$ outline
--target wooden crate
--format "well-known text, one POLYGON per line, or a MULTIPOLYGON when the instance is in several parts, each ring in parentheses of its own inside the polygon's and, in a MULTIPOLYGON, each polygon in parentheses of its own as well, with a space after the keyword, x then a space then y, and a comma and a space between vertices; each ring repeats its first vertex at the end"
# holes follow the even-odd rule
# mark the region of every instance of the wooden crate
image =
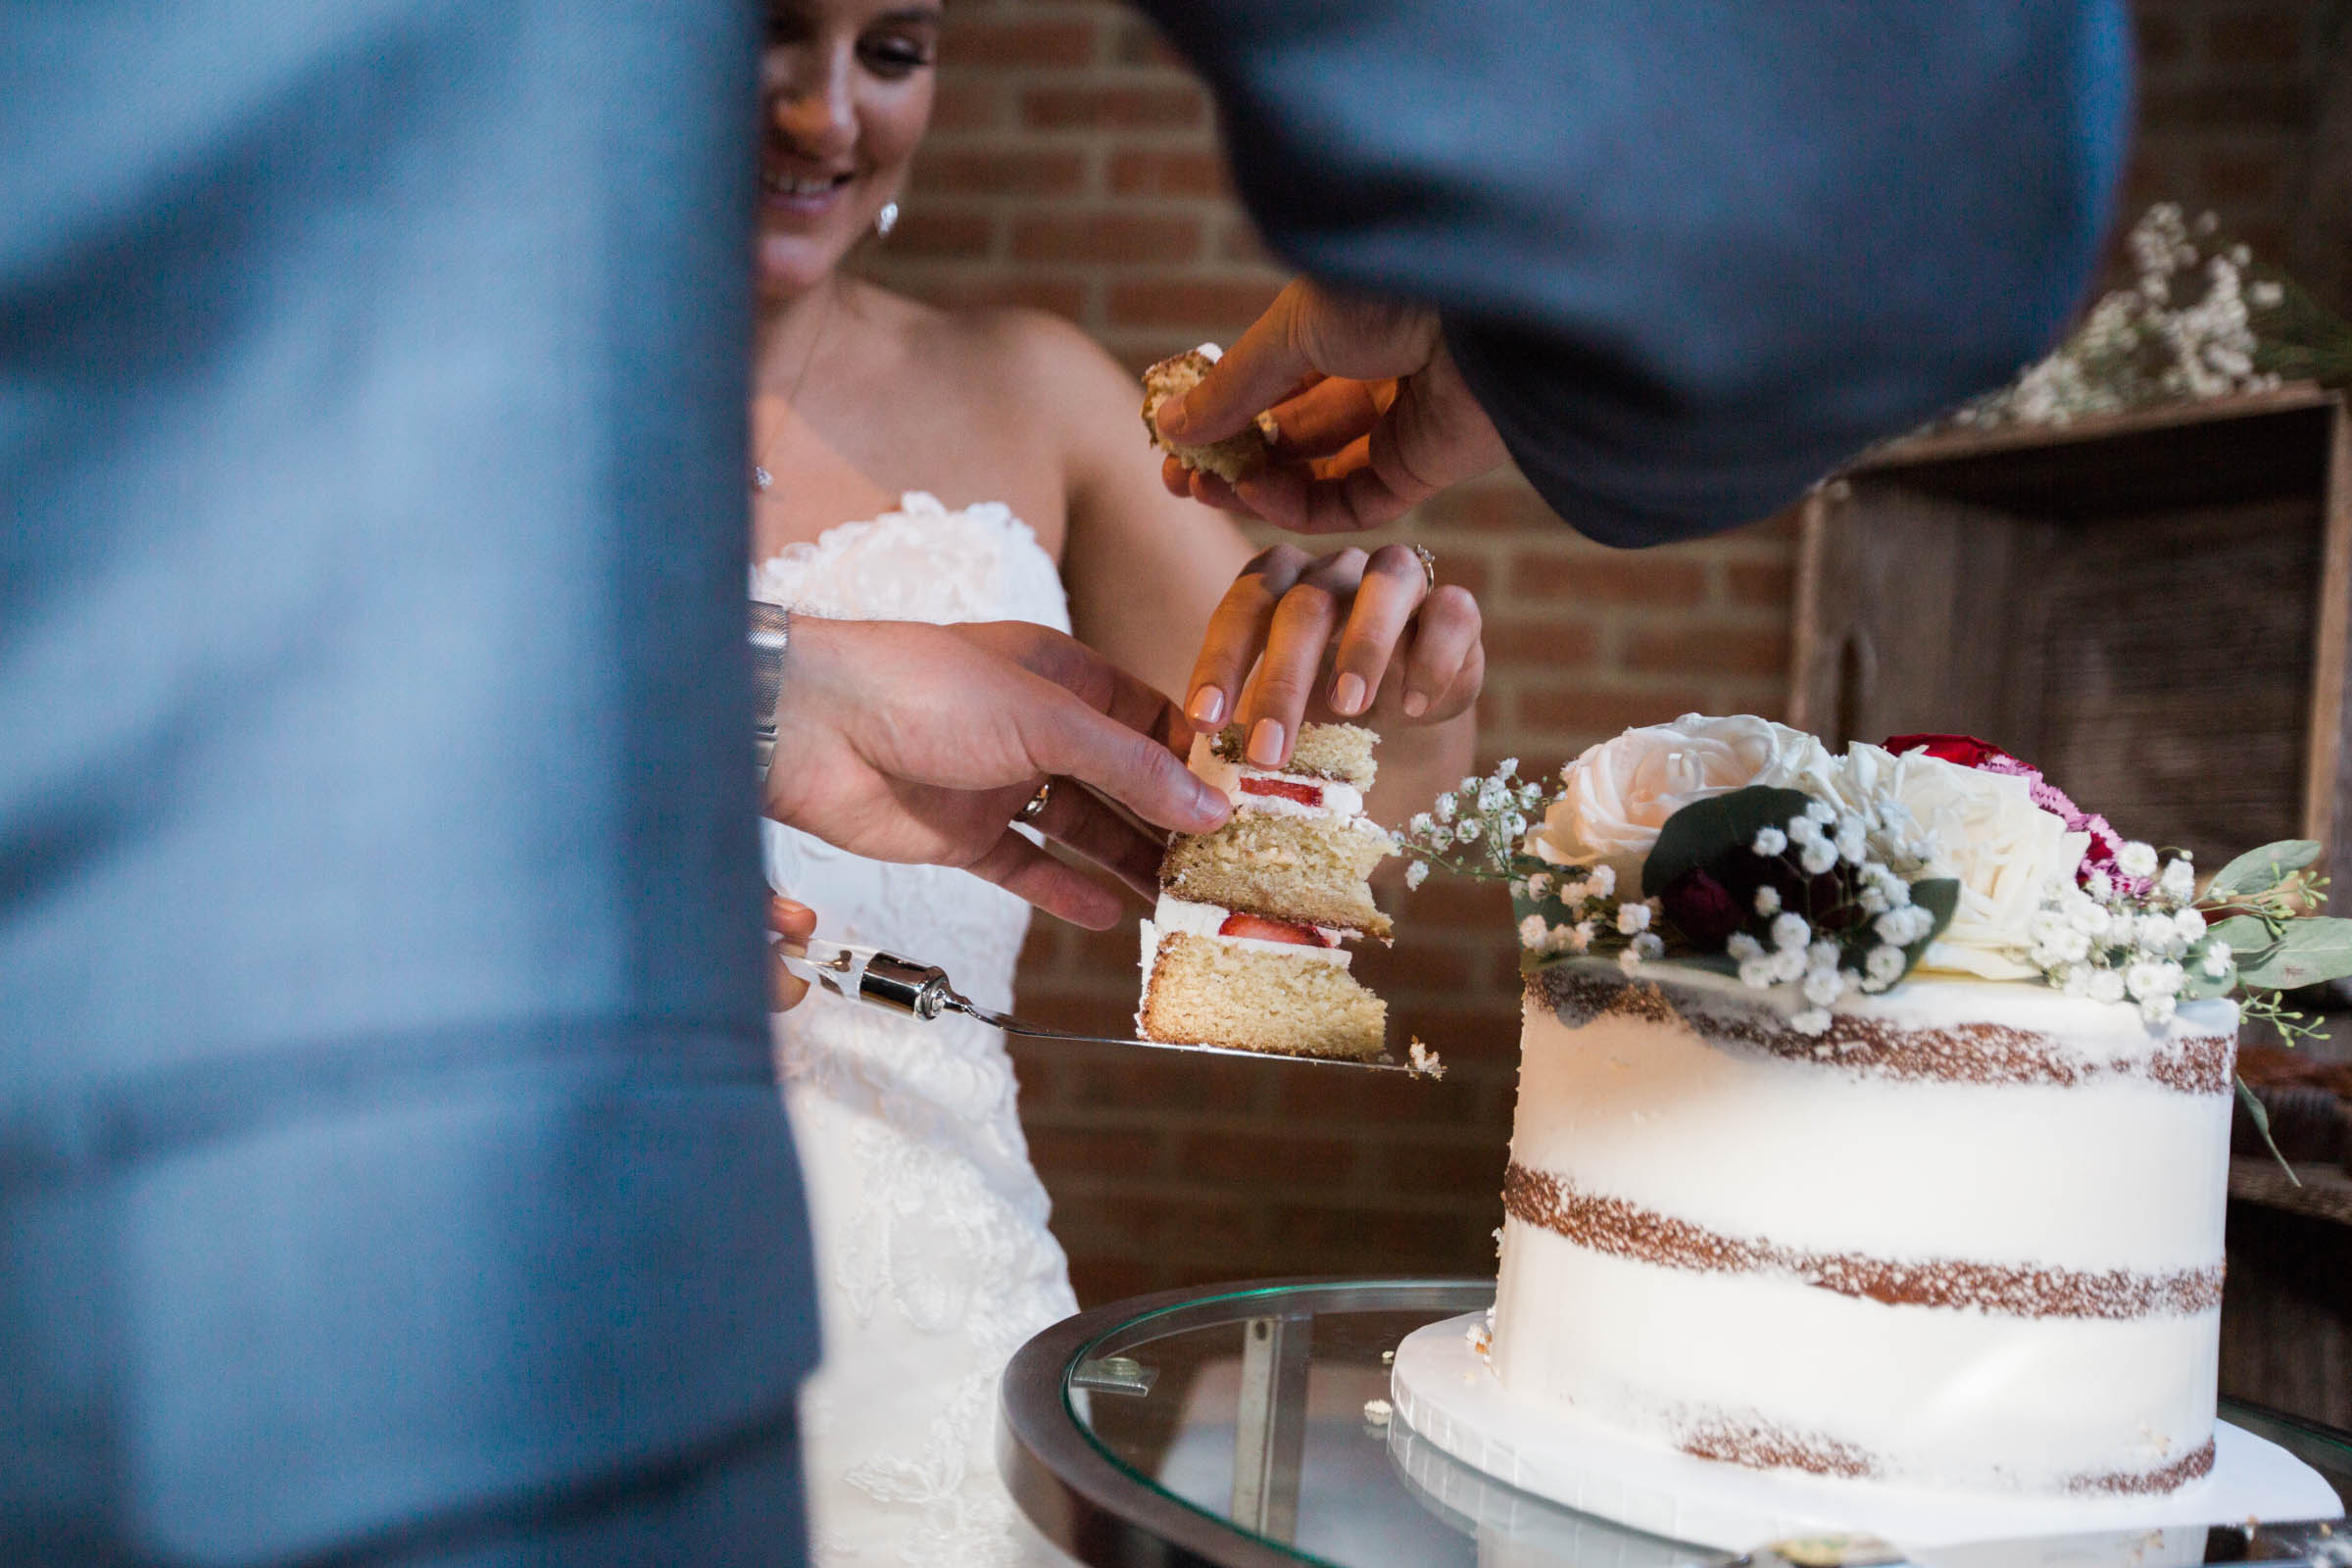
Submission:
POLYGON ((2347 756, 2347 614, 2352 612, 2352 456, 2340 398, 2304 387, 2038 428, 1937 434, 1875 452, 1803 503, 1789 720, 1834 744, 1915 731, 1972 732, 2024 758, 2128 836, 2193 850, 2207 867, 2253 844, 2299 835, 2338 846, 2352 833, 2352 756, 2347 756))

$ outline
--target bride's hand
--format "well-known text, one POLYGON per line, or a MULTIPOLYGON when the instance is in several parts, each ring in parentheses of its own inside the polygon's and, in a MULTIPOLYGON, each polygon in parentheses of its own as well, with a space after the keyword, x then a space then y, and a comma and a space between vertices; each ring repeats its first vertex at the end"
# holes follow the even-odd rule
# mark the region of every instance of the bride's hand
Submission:
POLYGON ((1406 545, 1391 544, 1369 554, 1352 547, 1317 558, 1285 543, 1264 551, 1244 569, 1215 611, 1191 679, 1187 711, 1198 726, 1214 729, 1233 716, 1246 728, 1249 760, 1264 767, 1287 762, 1302 720, 1364 720, 1376 729, 1446 722, 1474 705, 1486 668, 1479 608, 1467 591, 1451 585, 1432 588, 1420 557, 1406 545))
POLYGON ((1108 803, 1157 827, 1206 833, 1226 819, 1228 803, 1189 771, 1175 749, 1190 744, 1190 728, 1167 699, 1064 634, 1023 621, 957 625, 834 620, 794 616, 775 714, 778 744, 763 791, 763 813, 871 859, 959 866, 1077 924, 1106 929, 1123 914, 1120 898, 1012 829, 1015 817, 1118 876, 1146 897, 1153 895, 1164 843, 1108 803), (1054 788, 1033 817, 1022 810, 1049 778, 1054 788))
MULTIPOLYGON (((815 912, 807 906, 788 898, 771 894, 766 908, 766 930, 782 936, 806 940, 814 935, 817 919, 815 912)), ((788 1011, 806 997, 809 985, 791 972, 774 944, 770 944, 767 953, 769 1006, 771 1013, 788 1011)))

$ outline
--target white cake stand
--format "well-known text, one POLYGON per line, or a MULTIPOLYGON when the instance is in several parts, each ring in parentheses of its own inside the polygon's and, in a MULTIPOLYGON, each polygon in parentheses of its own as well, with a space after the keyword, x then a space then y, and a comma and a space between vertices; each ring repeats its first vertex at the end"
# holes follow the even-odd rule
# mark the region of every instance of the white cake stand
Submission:
POLYGON ((1633 1442, 1562 1411, 1536 1410, 1507 1395, 1467 1337, 1486 1315, 1472 1313, 1427 1326, 1406 1337, 1396 1351, 1391 1385, 1395 1414, 1441 1450, 1516 1488, 1653 1535, 1738 1551, 1792 1537, 1833 1532, 1872 1534, 1903 1546, 1923 1548, 1968 1542, 2227 1523, 2339 1517, 2343 1507, 2326 1479, 2285 1449, 2235 1427, 2217 1426, 2215 1469, 2202 1481, 2164 1496, 2032 1497, 1936 1493, 1781 1471, 1753 1470, 1633 1442))

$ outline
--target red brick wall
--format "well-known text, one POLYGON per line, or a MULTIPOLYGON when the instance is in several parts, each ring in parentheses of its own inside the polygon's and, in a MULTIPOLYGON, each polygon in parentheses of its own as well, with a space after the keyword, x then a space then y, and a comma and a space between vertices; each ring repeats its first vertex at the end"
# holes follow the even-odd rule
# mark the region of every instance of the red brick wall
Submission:
MULTIPOLYGON (((1441 1049, 1452 1071, 1437 1085, 1321 1067, 1212 1061, 1131 1051, 1022 1047, 1023 1116, 1084 1300, 1206 1279, 1298 1272, 1482 1271, 1489 1268, 1515 1067, 1518 975, 1505 903, 1495 891, 1432 879, 1418 894, 1387 900, 1401 915, 1396 949, 1364 956, 1361 972, 1391 1001, 1394 1034, 1417 1034, 1441 1049)), ((1071 317, 1133 367, 1207 338, 1230 342, 1282 282, 1227 192, 1207 96, 1133 13, 1097 0, 954 0, 943 54, 940 110, 897 231, 872 266, 891 284, 941 302, 1025 302, 1071 317)), ((1792 536, 1778 523, 1640 556, 1603 551, 1562 527, 1514 476, 1502 475, 1430 504, 1410 528, 1439 554, 1441 574, 1481 596, 1491 663, 1480 755, 1550 766, 1620 728, 1691 710, 1778 712, 1787 658, 1792 536)), ((2286 233, 2292 175, 2278 172, 2309 104, 2320 8, 2230 0, 2146 0, 2149 121, 2134 194, 2215 202, 2257 244, 2286 233)), ((1136 1003, 1135 931, 1088 934, 1040 917, 1022 963, 1021 1008, 1048 1022, 1124 1033, 1136 1003)))
POLYGON ((2309 199, 2322 170, 2313 167, 2313 131, 2330 77, 2352 71, 2345 33, 2352 12, 2341 0, 2136 0, 2142 73, 2139 133, 2127 200, 2133 212, 2156 200, 2178 200, 2192 211, 2210 208, 2259 254, 2302 271, 2352 245, 2352 234, 2333 227, 2309 199))

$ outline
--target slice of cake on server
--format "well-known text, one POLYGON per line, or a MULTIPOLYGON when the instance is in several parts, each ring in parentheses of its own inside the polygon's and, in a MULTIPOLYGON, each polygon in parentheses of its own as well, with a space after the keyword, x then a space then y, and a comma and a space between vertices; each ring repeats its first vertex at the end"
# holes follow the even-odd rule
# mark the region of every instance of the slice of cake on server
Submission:
POLYGON ((1176 837, 1163 858, 1157 908, 1142 926, 1143 991, 1137 1028, 1149 1040, 1230 1046, 1278 1054, 1369 1058, 1383 1054, 1387 1006, 1352 978, 1345 941, 1391 936, 1391 922, 1373 902, 1366 878, 1394 849, 1389 835, 1363 814, 1363 794, 1374 782, 1376 734, 1352 724, 1304 724, 1288 767, 1263 769, 1247 762, 1240 726, 1196 739, 1189 762, 1196 772, 1234 802, 1234 815, 1213 834, 1176 837))

